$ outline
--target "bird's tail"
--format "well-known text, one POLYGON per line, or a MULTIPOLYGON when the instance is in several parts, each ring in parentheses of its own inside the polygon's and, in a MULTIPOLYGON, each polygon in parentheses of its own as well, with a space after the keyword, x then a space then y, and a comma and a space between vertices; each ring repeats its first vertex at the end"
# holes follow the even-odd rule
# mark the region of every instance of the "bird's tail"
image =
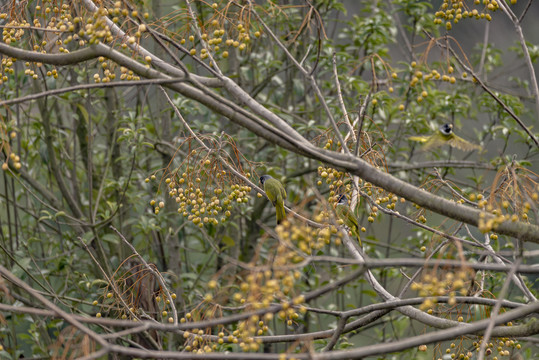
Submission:
POLYGON ((361 238, 359 232, 354 229, 352 230, 350 230, 350 234, 351 232, 353 236, 357 238, 358 241, 360 246, 362 246, 361 238))
POLYGON ((276 213, 277 224, 280 224, 283 219, 284 219, 286 215, 284 207, 284 203, 279 201, 275 203, 276 213))

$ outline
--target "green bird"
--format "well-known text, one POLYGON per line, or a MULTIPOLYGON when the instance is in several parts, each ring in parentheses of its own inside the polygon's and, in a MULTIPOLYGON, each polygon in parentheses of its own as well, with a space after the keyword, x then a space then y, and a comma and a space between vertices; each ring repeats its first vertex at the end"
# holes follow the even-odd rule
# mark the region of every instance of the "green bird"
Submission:
POLYGON ((464 151, 480 150, 481 146, 469 142, 453 133, 453 124, 442 124, 436 133, 430 136, 412 136, 407 139, 424 143, 421 150, 425 151, 439 147, 446 144, 464 151))
POLYGON ((260 177, 260 182, 263 187, 266 194, 270 201, 272 202, 276 209, 276 214, 277 224, 280 224, 286 215, 284 207, 284 201, 287 197, 286 191, 284 187, 281 182, 275 179, 269 175, 264 175, 260 177))
POLYGON ((339 198, 335 210, 337 216, 349 230, 358 240, 361 247, 361 241, 359 233, 359 229, 358 220, 354 213, 348 205, 348 201, 346 195, 342 194, 339 198))

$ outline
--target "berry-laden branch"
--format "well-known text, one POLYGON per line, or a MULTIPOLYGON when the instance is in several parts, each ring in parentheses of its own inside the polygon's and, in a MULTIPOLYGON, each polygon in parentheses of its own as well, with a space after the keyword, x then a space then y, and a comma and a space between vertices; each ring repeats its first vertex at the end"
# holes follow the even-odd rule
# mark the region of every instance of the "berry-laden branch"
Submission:
POLYGON ((449 50, 451 54, 464 69, 472 75, 473 79, 478 82, 485 92, 486 92, 507 112, 528 135, 530 137, 537 147, 539 147, 539 140, 534 134, 514 112, 511 108, 504 103, 500 97, 495 94, 481 79, 478 74, 475 73, 470 66, 467 65, 458 55, 452 47, 447 44, 434 39, 432 35, 425 31, 423 32, 433 41, 435 40, 436 45, 441 48, 449 50))
MULTIPOLYGON (((482 220, 491 221, 493 228, 497 233, 514 237, 526 241, 539 243, 539 227, 521 222, 513 222, 504 218, 496 218, 492 215, 454 202, 428 192, 377 169, 365 161, 350 154, 344 154, 319 148, 310 143, 284 121, 253 99, 228 77, 224 77, 226 89, 241 98, 248 107, 256 109, 256 113, 275 124, 271 126, 261 119, 235 104, 223 98, 201 84, 197 84, 201 90, 187 84, 179 83, 164 85, 169 88, 204 105, 257 135, 277 145, 301 155, 317 160, 336 168, 344 170, 394 194, 405 198, 420 206, 437 213, 478 227, 482 220)), ((10 56, 26 60, 61 65, 69 64, 102 56, 106 57, 144 77, 153 78, 169 78, 156 70, 147 67, 111 48, 100 43, 85 49, 59 55, 42 54, 18 49, 0 43, 0 52, 5 51, 10 56)))
MULTIPOLYGON (((487 328, 491 321, 490 319, 485 319, 466 326, 452 328, 422 335, 416 336, 386 344, 387 348, 384 354, 390 353, 426 344, 430 344, 458 337, 467 334, 480 332, 487 328)), ((380 345, 371 345, 347 351, 336 351, 328 353, 316 354, 311 358, 318 360, 355 359, 382 354, 380 351, 380 345)), ((539 311, 539 302, 535 302, 514 310, 509 311, 497 317, 495 322, 497 325, 510 322, 515 319, 521 318, 533 313, 539 311)), ((526 327, 526 332, 539 332, 539 321, 532 319, 526 327)))
MULTIPOLYGON (((64 319, 86 333, 90 333, 93 339, 104 347, 93 355, 102 354, 107 352, 157 358, 191 359, 189 358, 220 359, 280 359, 279 354, 243 354, 239 353, 229 354, 205 354, 199 357, 194 354, 184 353, 142 350, 109 344, 102 338, 85 327, 81 322, 114 326, 126 326, 132 329, 125 332, 130 335, 136 331, 144 331, 152 328, 173 331, 179 327, 169 324, 162 324, 155 322, 137 322, 121 320, 86 318, 65 313, 0 265, 0 273, 12 283, 23 288, 47 306, 51 310, 39 310, 30 308, 10 307, 6 305, 0 304, 0 309, 21 313, 28 313, 40 316, 57 316, 64 319)), ((479 332, 487 327, 491 320, 487 319, 469 325, 418 336, 389 344, 380 344, 349 351, 336 351, 318 355, 313 358, 320 359, 353 359, 376 354, 385 354, 424 344, 433 343, 457 337, 466 334, 479 332)), ((345 317, 380 311, 404 305, 415 304, 423 299, 419 298, 380 304, 375 304, 341 313, 345 317)), ((498 327, 493 331, 492 336, 525 336, 536 333, 539 329, 539 322, 531 321, 528 325, 509 327, 498 327)), ((498 316, 495 322, 497 324, 505 323, 539 311, 539 302, 521 306, 516 309, 498 316)), ((283 341, 292 341, 313 339, 331 336, 332 329, 324 332, 307 334, 302 335, 276 336, 260 337, 264 342, 283 341)), ((359 275, 357 271, 308 295, 317 297, 346 283, 359 275)), ((496 300, 473 298, 466 298, 462 302, 476 303, 494 305, 496 300)), ((307 359, 312 358, 307 354, 297 354, 297 359, 307 359)), ((501 305, 511 307, 519 305, 504 301, 500 301, 501 305)), ((343 331, 347 331, 355 322, 350 324, 343 331)), ((204 327, 203 323, 199 323, 198 329, 204 327)))

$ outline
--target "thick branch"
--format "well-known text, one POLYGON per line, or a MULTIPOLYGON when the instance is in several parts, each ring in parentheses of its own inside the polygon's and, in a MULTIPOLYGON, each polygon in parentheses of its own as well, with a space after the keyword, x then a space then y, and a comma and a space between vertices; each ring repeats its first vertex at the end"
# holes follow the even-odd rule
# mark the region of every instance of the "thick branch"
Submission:
MULTIPOLYGON (((273 127, 230 101, 207 89, 203 91, 185 83, 166 84, 166 86, 204 105, 257 135, 279 146, 299 154, 325 163, 336 168, 342 169, 392 193, 405 198, 420 206, 437 213, 477 227, 482 211, 459 204, 428 192, 405 182, 387 173, 380 171, 365 161, 350 154, 343 154, 319 148, 309 143, 305 139, 299 141, 297 132, 288 126, 284 127, 273 127)), ((45 63, 49 61, 54 64, 66 64, 64 56, 69 57, 70 61, 77 59, 86 59, 102 56, 109 58, 121 65, 129 68, 138 74, 150 78, 168 78, 161 73, 144 65, 117 51, 102 44, 98 44, 91 47, 68 54, 57 55, 39 54, 34 52, 21 50, 13 51, 13 56, 18 57, 22 60, 37 61, 45 63), (72 55, 81 52, 76 56, 72 55)), ((539 227, 527 223, 506 221, 502 223, 495 229, 497 233, 514 237, 526 241, 539 243, 539 227)), ((230 79, 224 83, 227 89, 237 94, 240 90, 230 79)), ((0 43, 0 52, 6 47, 10 49, 15 49, 0 43)), ((493 216, 484 213, 485 221, 493 216)), ((266 117, 266 112, 259 114, 266 117)))

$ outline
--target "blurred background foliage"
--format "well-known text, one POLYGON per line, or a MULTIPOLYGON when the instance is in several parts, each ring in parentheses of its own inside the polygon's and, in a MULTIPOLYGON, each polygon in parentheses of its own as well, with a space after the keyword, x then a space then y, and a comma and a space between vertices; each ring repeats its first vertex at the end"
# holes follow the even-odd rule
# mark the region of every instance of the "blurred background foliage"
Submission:
MULTIPOLYGON (((192 99, 170 92, 171 100, 204 146, 195 139, 156 85, 81 89, 6 105, 8 101, 37 93, 83 84, 138 80, 137 76, 105 58, 63 67, 12 60, 2 55, 1 116, 3 173, 0 177, 0 260, 8 269, 58 305, 72 313, 115 318, 131 318, 106 279, 104 273, 121 287, 128 305, 160 321, 169 321, 170 304, 165 303, 163 292, 124 243, 119 233, 162 273, 170 292, 174 294, 178 317, 188 322, 240 312, 251 295, 256 301, 285 302, 349 273, 354 266, 323 262, 267 274, 253 271, 243 265, 262 266, 286 258, 284 265, 301 263, 302 253, 348 257, 338 234, 312 232, 291 220, 288 228, 274 230, 275 215, 270 203, 253 188, 261 174, 270 174, 284 183, 288 194, 287 203, 307 218, 329 225, 332 217, 326 208, 337 192, 351 192, 349 176, 303 156, 289 152, 257 136, 192 99), (282 248, 282 242, 299 228, 305 243, 291 236, 301 251, 291 254, 282 248), (237 177, 230 168, 252 182, 237 177)), ((367 99, 359 152, 368 161, 406 181, 446 197, 480 203, 534 224, 537 220, 538 147, 508 113, 481 88, 462 64, 473 69, 477 75, 536 135, 537 113, 523 53, 511 24, 499 9, 491 10, 486 2, 463 1, 466 12, 477 8, 479 19, 465 18, 458 22, 441 15, 449 1, 426 2, 405 0, 345 2, 324 0, 309 2, 258 2, 256 10, 294 58, 310 68, 343 135, 348 133, 347 117, 356 120, 367 99), (432 134, 444 123, 454 124, 455 133, 484 150, 467 153, 445 146, 426 152, 407 137, 432 134), (334 71, 338 76, 344 107, 339 102, 334 71)), ((262 105, 281 117, 312 143, 337 151, 342 148, 314 88, 249 11, 248 2, 192 1, 197 27, 190 17, 184 2, 156 1, 103 1, 111 19, 118 8, 119 24, 129 40, 117 38, 118 43, 129 43, 130 37, 168 62, 174 62, 153 35, 137 33, 136 19, 144 19, 148 26, 170 38, 167 49, 178 43, 202 61, 182 52, 176 53, 190 72, 210 76, 196 29, 207 39, 219 38, 211 53, 222 71, 262 105)), ((100 17, 80 5, 69 2, 31 1, 19 4, 5 4, 2 10, 3 42, 22 48, 59 53, 62 46, 72 52, 95 42, 100 17), (11 21, 23 24, 23 19, 37 27, 72 22, 76 28, 54 38, 49 31, 8 29, 11 21), (96 25, 93 35, 86 25, 96 25)), ((481 248, 460 248, 433 233, 384 214, 362 199, 356 210, 365 251, 371 258, 423 257, 480 259, 481 248)), ((59 344, 81 344, 66 322, 5 312, 0 318, 0 359, 36 356, 69 357, 59 344)), ((425 332, 425 326, 395 311, 355 332, 342 335, 337 349, 386 342, 425 332)), ((360 186, 381 207, 392 205, 408 218, 469 240, 484 239, 479 230, 418 208, 364 182, 360 186)), ((337 318, 303 308, 268 319, 247 336, 317 331, 336 327, 337 318)), ((329 310, 346 310, 380 301, 365 279, 360 278, 305 306, 329 310)), ((447 349, 458 356, 474 348, 473 341, 456 339, 459 344, 441 343, 425 352, 412 348, 398 355, 402 359, 442 357, 447 349)), ((155 342, 170 350, 237 350, 239 345, 214 342, 195 345, 176 335, 155 337, 155 342)), ((438 317, 471 321, 489 316, 484 310, 464 305, 433 305, 438 317)), ((372 271, 391 293, 397 294, 409 280, 398 267, 372 271)), ((480 282, 485 296, 496 298, 507 274, 490 273, 486 276, 462 275, 463 280, 480 282)), ((38 308, 38 301, 12 286, 2 301, 38 308)), ((490 244, 494 250, 509 256, 518 244, 515 239, 495 235, 490 244)), ((536 346, 501 346, 530 360, 538 354, 536 346)), ((539 7, 532 3, 522 25, 527 27, 539 14, 539 7)), ((285 344, 265 345, 266 351, 303 351, 285 344)), ((242 340, 242 326, 235 324, 221 330, 242 340)), ((524 295, 513 287, 505 298, 522 303, 524 295)), ((525 1, 511 1, 511 9, 520 15, 527 5, 525 1)), ((537 38, 527 44, 536 68, 537 38)), ((434 272, 423 283, 444 279, 444 272, 434 272)), ((536 278, 524 279, 533 293, 537 293, 536 278)), ((313 342, 316 351, 327 345, 329 338, 313 342)), ((345 141, 353 152, 357 143, 349 133, 345 141)), ((126 49, 125 53, 144 63, 149 63, 126 49)), ((441 295, 456 290, 450 283, 441 295)), ((524 250, 536 250, 535 244, 525 244, 524 250)), ((223 89, 214 88, 215 94, 227 96, 223 89)), ((263 350, 255 345, 242 350, 263 350)), ((417 296, 410 289, 405 296, 417 296)))

